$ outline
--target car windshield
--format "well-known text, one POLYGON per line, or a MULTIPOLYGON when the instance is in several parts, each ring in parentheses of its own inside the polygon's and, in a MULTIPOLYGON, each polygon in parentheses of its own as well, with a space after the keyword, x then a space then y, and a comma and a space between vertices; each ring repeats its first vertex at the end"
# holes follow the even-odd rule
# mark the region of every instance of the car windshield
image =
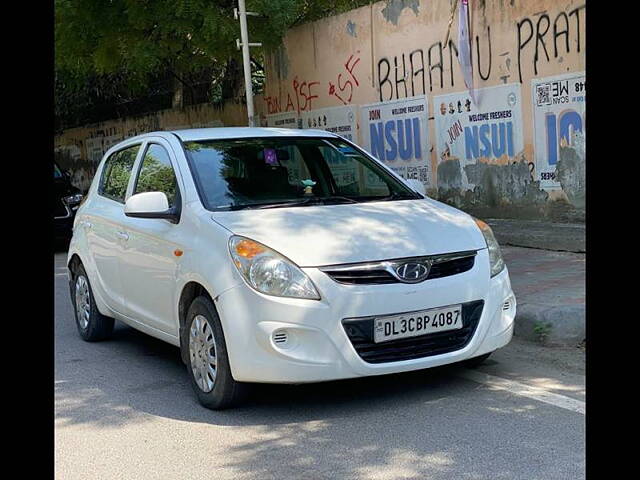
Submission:
POLYGON ((200 195, 205 207, 210 210, 229 210, 247 208, 271 208, 349 203, 414 199, 422 198, 362 152, 343 140, 330 138, 279 137, 192 141, 184 143, 185 151, 200 195))

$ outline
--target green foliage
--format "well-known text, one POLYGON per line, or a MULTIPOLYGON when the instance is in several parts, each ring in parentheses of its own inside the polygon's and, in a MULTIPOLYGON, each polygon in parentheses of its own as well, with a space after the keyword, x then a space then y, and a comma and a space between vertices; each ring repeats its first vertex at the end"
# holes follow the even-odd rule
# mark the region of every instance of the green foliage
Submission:
MULTIPOLYGON (((170 76, 189 86, 194 76, 210 78, 210 100, 224 99, 230 89, 223 87, 228 76, 233 76, 231 83, 241 83, 241 69, 229 67, 231 61, 241 66, 241 54, 236 48, 236 38, 240 37, 239 22, 233 18, 233 8, 237 6, 237 0, 55 0, 55 54, 57 115, 72 116, 84 108, 90 108, 97 97, 117 102, 119 98, 141 96, 157 78, 170 76)), ((250 41, 263 43, 265 49, 276 48, 289 27, 368 4, 369 0, 247 0, 247 10, 259 13, 260 17, 251 16, 248 20, 250 41)), ((254 83, 259 90, 264 80, 264 74, 259 68, 254 83)), ((262 54, 261 49, 254 48, 251 55, 261 64, 262 54)))
POLYGON ((161 158, 157 158, 151 153, 147 153, 144 160, 143 166, 136 189, 136 193, 149 192, 162 192, 166 194, 170 206, 175 205, 176 187, 176 181, 174 172, 170 164, 163 162, 161 158))
POLYGON ((103 189, 103 193, 113 198, 124 200, 126 190, 138 150, 140 146, 135 146, 121 151, 113 156, 107 165, 104 175, 105 181, 103 189))
POLYGON ((534 332, 538 337, 541 343, 545 343, 552 329, 552 325, 549 323, 536 322, 533 328, 534 332))

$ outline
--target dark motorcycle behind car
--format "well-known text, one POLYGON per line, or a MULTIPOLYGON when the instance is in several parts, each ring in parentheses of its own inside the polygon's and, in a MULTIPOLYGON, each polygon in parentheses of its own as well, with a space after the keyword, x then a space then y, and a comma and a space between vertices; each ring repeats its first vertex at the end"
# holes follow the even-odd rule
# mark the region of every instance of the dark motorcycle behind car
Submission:
POLYGON ((68 243, 72 235, 73 225, 75 214, 84 196, 78 188, 72 185, 70 176, 68 172, 64 171, 54 162, 54 182, 53 197, 54 207, 53 211, 54 219, 54 241, 68 243))

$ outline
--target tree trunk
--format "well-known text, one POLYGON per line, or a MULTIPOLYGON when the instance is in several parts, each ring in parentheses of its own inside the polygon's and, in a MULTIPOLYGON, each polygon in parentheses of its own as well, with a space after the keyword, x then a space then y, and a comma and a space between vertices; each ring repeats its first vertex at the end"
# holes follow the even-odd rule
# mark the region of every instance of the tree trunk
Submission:
POLYGON ((181 81, 174 77, 173 82, 173 89, 172 108, 184 108, 184 86, 181 81))

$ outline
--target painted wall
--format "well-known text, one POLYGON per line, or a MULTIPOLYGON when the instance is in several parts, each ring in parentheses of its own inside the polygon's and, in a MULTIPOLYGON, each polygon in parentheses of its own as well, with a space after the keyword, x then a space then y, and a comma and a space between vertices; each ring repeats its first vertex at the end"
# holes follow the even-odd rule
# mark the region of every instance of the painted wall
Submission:
POLYGON ((72 183, 82 190, 88 189, 96 169, 103 155, 112 145, 132 136, 152 131, 191 128, 246 125, 246 105, 239 103, 229 102, 222 108, 217 108, 207 104, 196 105, 179 109, 171 109, 155 112, 151 114, 108 121, 67 130, 55 137, 55 158, 59 166, 71 173, 72 183))
MULTIPOLYGON (((584 133, 586 89, 585 77, 585 0, 470 0, 473 79, 479 104, 472 103, 458 63, 458 14, 454 18, 448 42, 444 43, 451 10, 450 0, 387 0, 290 30, 279 49, 266 55, 267 78, 264 98, 255 106, 264 125, 292 115, 302 118, 320 108, 373 103, 426 95, 429 108, 427 124, 429 175, 427 186, 433 196, 478 215, 580 221, 584 219, 584 133)), ((357 137, 360 144, 366 143, 363 129, 370 126, 358 114, 357 137)))

